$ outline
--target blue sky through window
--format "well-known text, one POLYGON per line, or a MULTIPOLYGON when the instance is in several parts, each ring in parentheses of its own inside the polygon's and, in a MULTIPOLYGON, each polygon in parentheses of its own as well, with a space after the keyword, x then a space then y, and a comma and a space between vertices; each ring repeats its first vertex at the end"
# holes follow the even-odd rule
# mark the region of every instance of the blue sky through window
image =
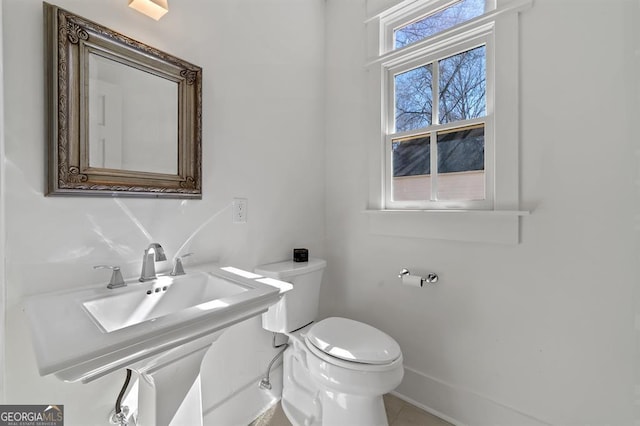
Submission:
POLYGON ((416 42, 453 27, 483 14, 485 10, 485 0, 461 0, 442 10, 395 30, 394 35, 395 42, 393 48, 398 49, 416 42))
POLYGON ((395 77, 395 102, 396 116, 395 114, 396 131, 404 131, 413 130, 432 125, 432 65, 428 64, 397 75, 395 77))

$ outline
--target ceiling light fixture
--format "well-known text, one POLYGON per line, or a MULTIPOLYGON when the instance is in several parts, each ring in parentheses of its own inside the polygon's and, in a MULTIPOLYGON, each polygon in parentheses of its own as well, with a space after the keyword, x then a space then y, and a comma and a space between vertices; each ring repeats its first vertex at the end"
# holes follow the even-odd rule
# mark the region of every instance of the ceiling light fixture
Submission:
POLYGON ((157 21, 168 12, 168 0, 129 0, 129 7, 130 7, 152 18, 157 21))

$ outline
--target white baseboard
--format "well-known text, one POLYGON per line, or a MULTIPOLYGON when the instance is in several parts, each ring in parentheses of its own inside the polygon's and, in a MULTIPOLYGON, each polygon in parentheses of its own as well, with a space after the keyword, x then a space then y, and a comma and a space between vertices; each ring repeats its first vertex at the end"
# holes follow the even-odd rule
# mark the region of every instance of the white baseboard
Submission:
POLYGON ((527 426, 549 426, 551 423, 494 400, 470 390, 455 386, 424 374, 405 365, 405 374, 402 382, 398 388, 392 393, 400 398, 457 426, 506 426, 510 425, 527 426))
MULTIPOLYGON (((392 394, 456 426, 550 426, 551 423, 472 391, 452 385, 405 366, 404 380, 392 394)), ((272 389, 268 391, 259 388, 258 384, 262 377, 257 377, 245 385, 232 395, 204 410, 204 426, 246 426, 280 400, 282 392, 282 365, 278 365, 270 374, 272 389)))
POLYGON ((282 364, 272 369, 270 374, 271 390, 266 390, 259 388, 259 383, 262 377, 257 377, 241 387, 238 391, 210 407, 203 410, 203 420, 204 426, 245 426, 249 424, 281 399, 282 391, 282 364))

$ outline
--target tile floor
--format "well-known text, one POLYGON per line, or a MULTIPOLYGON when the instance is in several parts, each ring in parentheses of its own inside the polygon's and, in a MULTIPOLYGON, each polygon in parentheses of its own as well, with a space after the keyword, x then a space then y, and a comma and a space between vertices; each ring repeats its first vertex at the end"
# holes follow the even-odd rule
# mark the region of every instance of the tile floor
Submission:
MULTIPOLYGON (((384 400, 388 418, 389 426, 451 426, 451 424, 420 409, 390 394, 384 395, 384 400)), ((248 426, 291 426, 282 409, 279 403, 254 421, 248 426)), ((338 426, 344 425, 334 425, 338 426)))

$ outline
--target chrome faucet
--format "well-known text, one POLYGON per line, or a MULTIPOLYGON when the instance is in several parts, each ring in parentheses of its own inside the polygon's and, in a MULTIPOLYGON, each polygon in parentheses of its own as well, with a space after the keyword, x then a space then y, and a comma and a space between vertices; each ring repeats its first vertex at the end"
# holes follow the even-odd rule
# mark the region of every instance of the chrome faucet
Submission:
POLYGON ((166 261, 166 256, 164 250, 160 244, 156 243, 151 243, 147 249, 145 250, 143 258, 141 275, 139 279, 140 282, 150 281, 156 279, 155 262, 160 261, 166 261))

